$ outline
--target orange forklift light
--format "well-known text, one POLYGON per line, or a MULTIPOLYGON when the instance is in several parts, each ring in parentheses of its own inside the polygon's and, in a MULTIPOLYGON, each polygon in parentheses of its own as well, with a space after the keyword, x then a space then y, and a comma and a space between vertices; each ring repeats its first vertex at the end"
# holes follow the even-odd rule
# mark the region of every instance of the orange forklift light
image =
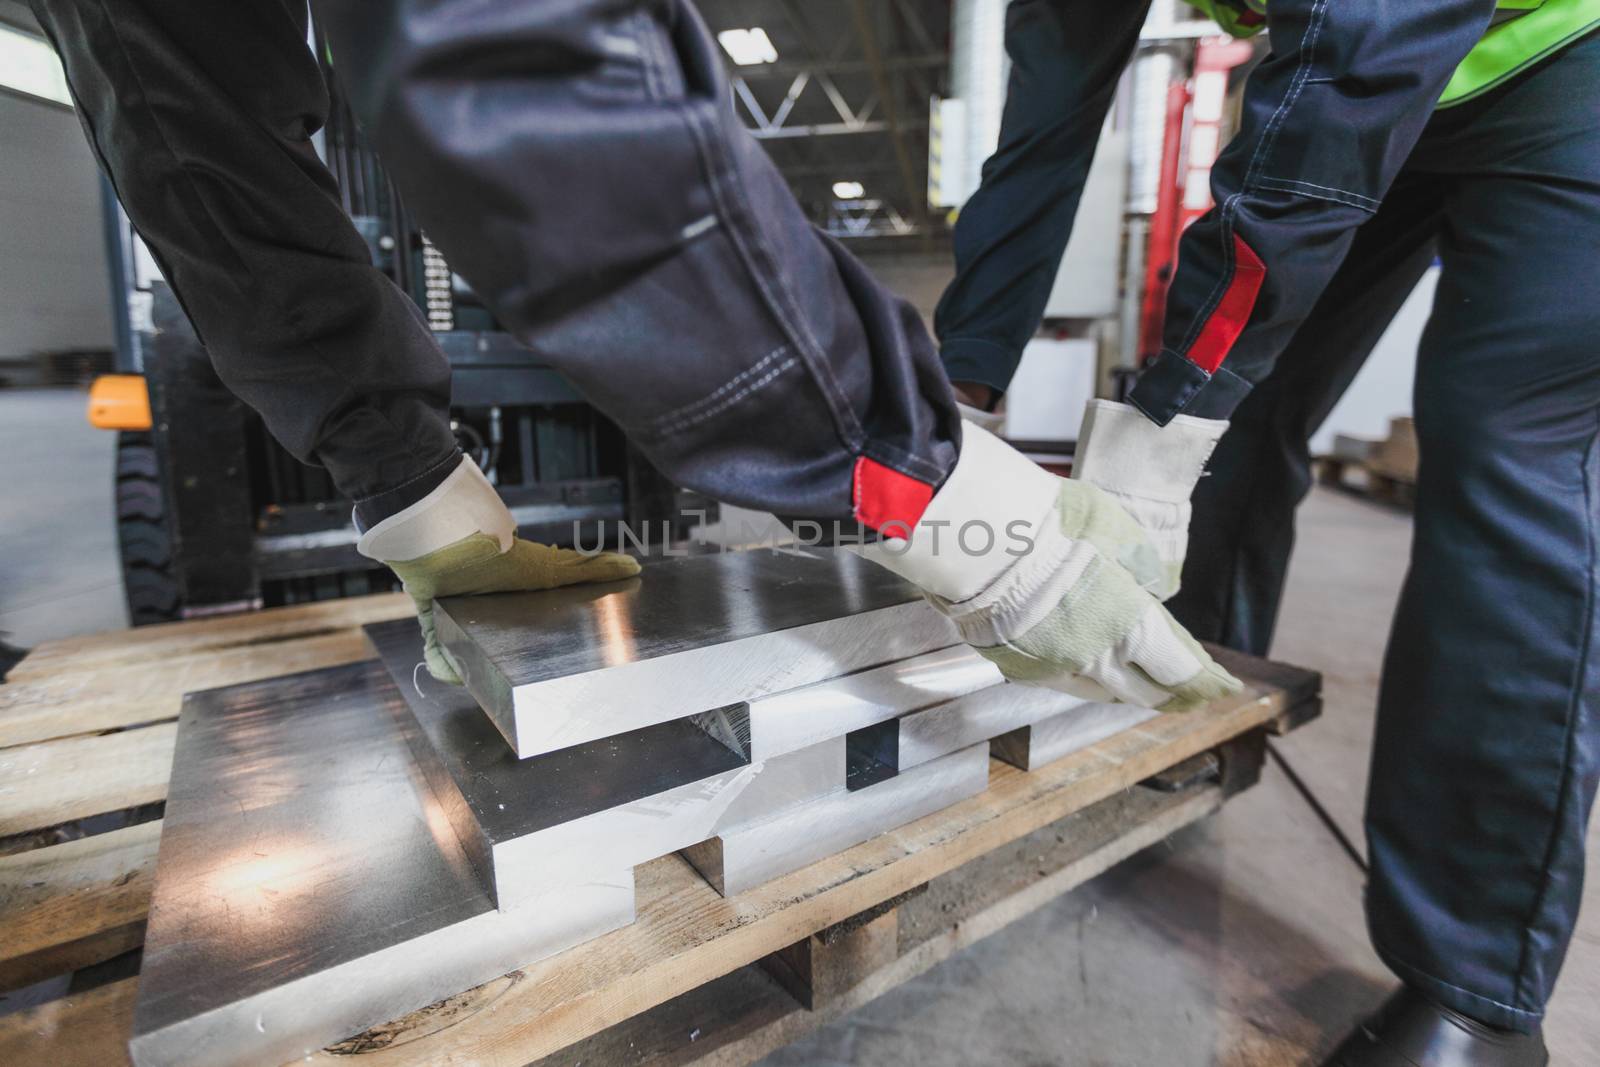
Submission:
POLYGON ((148 430, 153 425, 146 381, 141 375, 114 374, 98 376, 91 385, 88 404, 88 421, 93 427, 109 430, 148 430))

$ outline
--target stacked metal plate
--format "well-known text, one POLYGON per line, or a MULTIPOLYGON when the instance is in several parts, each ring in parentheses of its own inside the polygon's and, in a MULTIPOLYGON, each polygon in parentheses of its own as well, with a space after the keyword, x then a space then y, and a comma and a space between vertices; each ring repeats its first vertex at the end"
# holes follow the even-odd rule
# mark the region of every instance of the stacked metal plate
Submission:
POLYGON ((545 592, 446 599, 437 604, 440 633, 467 686, 440 685, 421 668, 418 625, 409 619, 367 628, 378 661, 191 696, 185 704, 160 856, 132 1049, 138 1065, 284 1061, 632 921, 634 866, 678 851, 722 893, 737 894, 983 791, 987 784, 991 738, 1019 766, 1038 766, 1152 714, 1009 685, 910 586, 847 552, 765 550, 653 562, 637 580, 545 592))
POLYGON ((435 612, 440 636, 470 691, 513 747, 524 758, 758 698, 956 643, 952 625, 925 605, 913 586, 848 552, 759 550, 660 561, 631 581, 535 593, 443 599, 435 612))
POLYGON ((634 872, 625 866, 545 894, 515 910, 499 911, 442 806, 419 775, 408 736, 409 713, 382 665, 364 663, 191 695, 181 712, 129 1050, 137 1065, 279 1064, 309 1055, 330 1043, 633 921, 634 872))

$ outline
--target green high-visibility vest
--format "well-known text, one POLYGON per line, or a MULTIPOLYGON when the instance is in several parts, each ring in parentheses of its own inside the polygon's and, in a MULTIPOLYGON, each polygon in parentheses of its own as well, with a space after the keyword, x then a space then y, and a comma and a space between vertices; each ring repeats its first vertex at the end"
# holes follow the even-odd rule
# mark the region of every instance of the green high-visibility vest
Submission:
MULTIPOLYGON (((1438 106, 1447 107, 1465 102, 1499 85, 1600 25, 1600 0, 1499 0, 1496 17, 1489 30, 1459 65, 1442 94, 1438 106)), ((1268 0, 1185 0, 1214 19, 1227 32, 1237 37, 1249 37, 1263 30, 1268 0)))

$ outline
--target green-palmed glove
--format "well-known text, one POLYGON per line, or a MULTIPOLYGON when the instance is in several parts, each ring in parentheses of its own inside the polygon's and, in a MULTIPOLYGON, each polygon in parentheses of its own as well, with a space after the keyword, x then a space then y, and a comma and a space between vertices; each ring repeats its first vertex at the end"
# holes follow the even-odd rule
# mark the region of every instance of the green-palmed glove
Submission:
POLYGON ((1240 689, 1240 683, 1215 663, 1148 590, 1161 584, 1167 567, 1145 533, 1113 498, 1096 486, 1054 477, 983 429, 966 423, 959 461, 912 531, 880 530, 885 539, 861 551, 921 587, 932 604, 951 618, 963 638, 1013 682, 1056 689, 1092 700, 1116 700, 1167 711, 1184 711, 1240 689))
POLYGON ((392 568, 413 600, 424 640, 424 659, 431 676, 445 683, 461 684, 458 672, 438 640, 433 615, 435 597, 555 588, 580 583, 618 580, 639 574, 639 563, 630 557, 614 553, 586 554, 518 539, 515 520, 474 462, 465 456, 456 470, 427 497, 369 529, 358 542, 359 552, 392 568))

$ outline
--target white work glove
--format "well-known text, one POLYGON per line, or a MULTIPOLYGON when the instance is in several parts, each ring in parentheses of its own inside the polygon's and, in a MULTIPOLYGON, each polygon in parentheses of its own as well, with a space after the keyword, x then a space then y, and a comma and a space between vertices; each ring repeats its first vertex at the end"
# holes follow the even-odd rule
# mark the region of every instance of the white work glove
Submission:
POLYGON ((974 424, 991 433, 999 435, 1004 427, 1005 417, 1004 413, 987 411, 967 404, 957 399, 958 412, 964 421, 974 424))
POLYGON ((413 600, 424 642, 424 661, 431 675, 442 683, 461 684, 459 671, 438 639, 433 615, 435 598, 454 595, 548 589, 577 583, 612 581, 639 574, 639 563, 628 556, 612 553, 587 554, 519 539, 514 517, 473 460, 463 456, 458 467, 426 497, 365 531, 356 548, 363 556, 383 562, 394 571, 413 600))
POLYGON ((1187 547, 1192 508, 1190 499, 1206 463, 1230 423, 1180 414, 1163 428, 1129 405, 1098 399, 1089 401, 1079 435, 1072 477, 1109 493, 1147 534, 1163 564, 1158 580, 1145 586, 1163 602, 1178 591, 1187 547))
POLYGON ((1159 583, 1164 565, 1141 529, 1111 497, 1092 485, 1053 476, 983 429, 966 423, 961 453, 954 470, 932 499, 908 540, 892 536, 899 528, 880 530, 885 539, 860 549, 861 554, 917 584, 936 608, 952 618, 963 638, 1013 682, 1055 689, 1095 701, 1115 700, 1166 711, 1183 711, 1237 690, 1241 685, 1212 659, 1142 585, 1159 583))

